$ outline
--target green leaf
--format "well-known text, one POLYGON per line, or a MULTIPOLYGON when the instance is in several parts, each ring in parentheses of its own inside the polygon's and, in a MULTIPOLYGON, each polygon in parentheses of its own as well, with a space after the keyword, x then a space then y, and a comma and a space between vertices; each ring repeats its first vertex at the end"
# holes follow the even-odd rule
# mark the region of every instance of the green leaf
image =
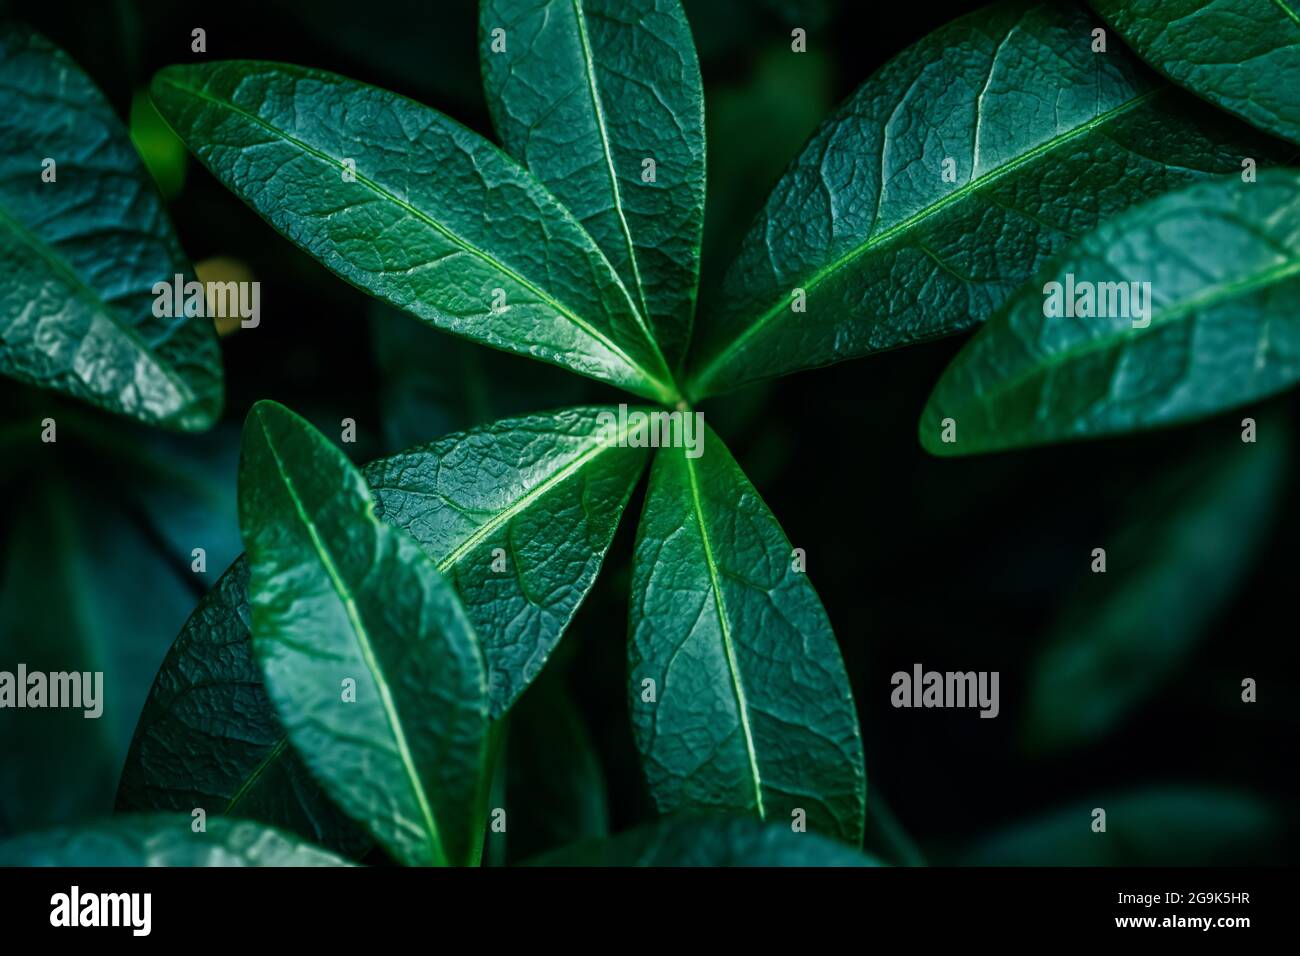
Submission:
POLYGON ((347 815, 363 824, 396 859, 411 866, 471 863, 480 839, 488 708, 485 669, 475 635, 453 591, 412 538, 377 519, 364 478, 339 451, 305 421, 275 403, 258 402, 246 422, 239 485, 240 523, 248 554, 254 647, 269 694, 294 749, 347 815))
POLYGON ((696 398, 766 378, 956 333, 985 319, 1057 249, 1108 216, 1150 197, 1217 173, 1240 170, 1242 157, 1254 157, 1262 166, 1290 152, 1157 78, 1125 51, 1091 52, 1093 20, 1073 6, 1009 0, 955 21, 896 56, 861 87, 821 128, 779 182, 725 277, 718 301, 706 310, 687 392, 696 398), (796 289, 807 296, 799 312, 796 289))
POLYGON ((483 0, 480 12, 480 51, 484 86, 496 129, 507 148, 569 208, 601 247, 652 326, 669 365, 677 365, 689 340, 695 305, 705 201, 705 137, 701 78, 689 25, 677 0, 483 0), (655 181, 644 182, 644 160, 655 161, 655 181))
POLYGON ((699 458, 688 458, 685 449, 660 449, 654 464, 634 554, 630 622, 630 695, 633 730, 651 793, 661 813, 707 809, 749 814, 789 826, 795 810, 805 810, 807 826, 859 845, 862 840, 866 783, 857 717, 849 683, 830 623, 805 572, 794 570, 794 552, 777 522, 717 436, 705 428, 699 458))
POLYGON ((170 810, 188 812, 201 807, 210 820, 220 816, 241 816, 270 824, 351 857, 360 857, 371 842, 323 793, 289 743, 261 680, 251 641, 247 559, 240 557, 201 601, 167 655, 142 712, 122 772, 117 798, 118 811, 170 810))
POLYGON ((1257 865, 1274 859, 1285 827, 1279 808, 1255 795, 1219 789, 1195 787, 1163 787, 1118 794, 1098 795, 1093 800, 1047 813, 984 838, 965 850, 954 862, 971 866, 1162 866, 1257 865), (1105 832, 1093 832, 1094 810, 1105 809, 1105 832))
POLYGON ((219 416, 223 395, 220 356, 211 322, 204 317, 155 317, 154 284, 192 275, 190 267, 169 224, 160 199, 125 130, 100 91, 67 55, 25 27, 0 23, 0 271, 7 275, 5 295, 0 296, 0 372, 23 382, 60 391, 107 410, 152 424, 183 430, 206 429, 219 416))
MULTIPOLYGON (((493 714, 501 717, 542 667, 595 580, 627 499, 644 466, 646 450, 602 444, 596 434, 597 408, 578 408, 502 421, 373 463, 365 470, 381 515, 406 528, 461 588, 462 603, 479 632, 488 662, 493 714), (509 574, 491 572, 496 548, 506 552, 509 574)), ((274 711, 260 686, 250 644, 246 561, 241 558, 203 600, 170 651, 147 702, 123 773, 118 805, 125 809, 180 809, 202 805, 213 815, 232 802, 239 813, 281 826, 354 856, 363 848, 302 771, 274 711), (239 720, 211 719, 236 707, 239 720)))
POLYGON ((1129 515, 1117 524, 1117 533, 1103 540, 1108 564, 1105 574, 1084 573, 1082 584, 1032 667, 1023 732, 1034 747, 1059 747, 1091 741, 1111 731, 1140 702, 1178 668, 1215 621, 1248 572, 1275 514, 1287 469, 1289 445, 1287 422, 1272 420, 1265 425, 1261 440, 1252 444, 1230 439, 1229 449, 1216 448, 1150 487, 1138 489, 1129 515))
POLYGON ((258 866, 287 867, 348 866, 345 860, 270 828, 245 820, 209 819, 204 832, 193 832, 194 819, 188 814, 144 814, 119 817, 80 827, 61 828, 25 835, 0 844, 0 866, 87 867, 165 867, 258 866))
MULTIPOLYGON (((31 673, 81 672, 83 686, 97 698, 93 706, 31 709, 0 708, 0 835, 107 814, 136 719, 171 638, 192 607, 198 586, 180 555, 168 550, 147 528, 144 515, 123 504, 124 489, 111 479, 102 457, 90 457, 81 445, 78 454, 56 471, 38 471, 28 484, 7 489, 13 506, 12 525, 6 522, 5 561, 0 587, 0 669, 14 673, 20 663, 31 673), (78 481, 78 468, 95 477, 78 481), (102 707, 98 717, 83 716, 102 707)), ((24 455, 53 455, 55 447, 79 448, 69 422, 61 420, 58 445, 41 446, 33 425, 24 455)))
POLYGON ((165 68, 155 76, 150 91, 161 113, 197 156, 220 180, 292 241, 345 280, 433 325, 492 346, 537 358, 662 401, 676 401, 676 389, 644 321, 602 253, 576 220, 531 175, 481 137, 435 111, 401 96, 323 71, 266 62, 226 61, 165 68))
POLYGON ((667 818, 606 839, 579 844, 530 860, 530 865, 553 866, 650 867, 654 866, 767 867, 859 867, 880 865, 877 861, 835 841, 810 833, 797 833, 784 823, 766 825, 749 818, 704 815, 667 818))
POLYGON ((1144 60, 1178 84, 1264 130, 1300 143, 1300 6, 1292 0, 1091 0, 1090 4, 1144 60))
POLYGON ((600 407, 584 407, 507 420, 376 461, 365 470, 381 518, 409 532, 455 586, 481 641, 488 665, 493 718, 501 716, 539 673, 595 579, 632 490, 645 467, 646 450, 624 446, 620 436, 606 436, 599 426, 600 407))
POLYGON ((510 715, 506 756, 506 804, 510 820, 506 834, 498 835, 506 840, 508 860, 515 861, 580 841, 601 838, 608 834, 608 810, 605 779, 592 739, 560 676, 550 670, 525 693, 510 715))
POLYGON ((1232 177, 1163 196, 1114 218, 1062 251, 1035 279, 1020 289, 950 364, 929 399, 920 426, 921 443, 935 455, 960 455, 1120 433, 1195 419, 1268 396, 1300 381, 1300 227, 1300 171, 1271 169, 1249 184, 1232 177), (1082 300, 1087 291, 1112 317, 1046 317, 1069 299, 1082 300))

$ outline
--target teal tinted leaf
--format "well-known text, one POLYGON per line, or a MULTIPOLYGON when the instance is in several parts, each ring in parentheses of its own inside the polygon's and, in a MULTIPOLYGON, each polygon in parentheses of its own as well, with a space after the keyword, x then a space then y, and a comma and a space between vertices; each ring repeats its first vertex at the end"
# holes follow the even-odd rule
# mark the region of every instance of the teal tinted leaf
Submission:
MULTIPOLYGON (((494 715, 500 716, 538 672, 594 582, 627 499, 645 464, 645 450, 601 445, 595 436, 596 408, 581 408, 499 422, 376 462, 366 469, 381 513, 410 530, 432 558, 444 560, 446 574, 462 583, 462 601, 486 644, 494 715), (491 573, 494 548, 508 552, 508 575, 491 573), (482 486, 483 474, 494 475, 492 488, 482 486)), ((233 803, 232 812, 278 825, 355 856, 363 847, 303 771, 256 673, 250 640, 246 561, 241 558, 199 605, 169 653, 150 694, 123 773, 118 805, 125 809, 181 809, 202 805, 212 814, 233 803)))
POLYGON ((810 832, 799 834, 783 823, 764 824, 752 819, 704 815, 667 818, 606 839, 578 844, 528 861, 535 866, 632 866, 811 867, 852 867, 875 866, 879 862, 839 843, 810 832))
POLYGON ((583 407, 507 420, 379 460, 365 470, 380 517, 410 533, 454 585, 481 641, 488 665, 492 715, 499 718, 539 673, 595 579, 630 494, 645 465, 646 450, 622 446, 619 438, 606 436, 599 427, 600 407, 583 407))
MULTIPOLYGON (((6 530, 3 576, 0 580, 0 669, 14 674, 21 663, 30 673, 82 673, 83 695, 93 693, 97 701, 90 707, 0 708, 0 835, 107 814, 112 808, 114 788, 135 722, 172 635, 192 607, 196 592, 186 564, 165 550, 131 510, 122 506, 120 486, 104 481, 103 460, 86 457, 84 447, 76 466, 100 477, 98 482, 77 483, 74 469, 37 473, 29 487, 11 492, 14 512, 6 530), (82 716, 99 709, 98 717, 82 716)), ((60 432, 60 445, 76 442, 70 429, 60 432)))
POLYGON ((325 796, 289 743, 263 686, 250 639, 247 559, 240 557, 198 605, 168 653, 141 714, 121 776, 117 800, 118 811, 173 810, 187 812, 202 807, 210 820, 220 816, 244 817, 267 823, 349 856, 361 856, 371 841, 325 796))
POLYGON ((506 804, 510 821, 505 835, 508 860, 527 859, 539 853, 581 841, 600 838, 608 835, 608 810, 605 778, 591 737, 561 678, 549 670, 520 700, 510 714, 506 758, 506 804))
POLYGON ((1024 730, 1029 742, 1039 747, 1056 747, 1092 741, 1113 730, 1128 713, 1185 661, 1232 597, 1249 569, 1275 514, 1286 473, 1288 441, 1285 422, 1270 421, 1256 444, 1232 441, 1228 450, 1218 448, 1149 488, 1139 489, 1130 514, 1105 541, 1108 573, 1087 575, 1032 668, 1024 730))
POLYGON ((488 707, 485 669, 474 633, 452 589, 411 537, 377 520, 364 479, 339 450, 302 419, 275 403, 259 402, 246 423, 239 484, 240 524, 248 554, 253 644, 267 690, 293 747, 342 810, 367 828, 396 859, 411 866, 469 863, 480 842, 488 707))
POLYGON ((1089 0, 1090 4, 1144 60, 1182 86, 1264 130, 1300 143, 1300 7, 1292 0, 1089 0))
POLYGON ((661 812, 716 810, 752 815, 789 826, 794 810, 804 809, 808 827, 859 845, 863 833, 865 786, 862 748, 852 694, 830 623, 806 574, 793 569, 793 551, 778 523, 716 435, 707 429, 699 458, 688 458, 682 449, 662 449, 656 454, 634 556, 630 619, 630 694, 633 729, 651 794, 661 812), (646 700, 646 680, 654 681, 654 701, 646 700))
POLYGON ((1166 195, 1116 217, 1062 251, 1035 279, 1025 285, 954 359, 936 386, 922 417, 919 438, 928 451, 941 455, 967 454, 1118 433, 1191 420, 1270 395, 1300 380, 1300 171, 1270 169, 1250 184, 1231 177, 1166 195), (1068 299, 1086 302, 1088 295, 1111 317, 1045 317, 1068 299), (955 441, 944 442, 944 420, 955 423, 955 441), (1145 315, 1135 305, 1145 299, 1145 315))
POLYGON ((952 862, 975 866, 1167 866, 1256 865, 1274 860, 1285 826, 1278 807, 1254 795, 1227 790, 1193 787, 1164 787, 1119 794, 1099 795, 1091 801, 1049 812, 986 837, 965 850, 952 862), (1106 832, 1093 832, 1094 809, 1105 809, 1106 832))
POLYGON ((537 180, 484 139, 436 111, 395 94, 322 71, 265 62, 227 61, 165 68, 156 75, 150 90, 159 110, 195 154, 220 180, 293 242, 349 282, 435 326, 498 348, 531 356, 657 399, 675 400, 675 388, 645 324, 613 270, 587 233, 537 180))
POLYGON ((955 21, 896 56, 861 87, 819 130, 776 187, 725 277, 717 302, 702 311, 700 341, 687 390, 696 398, 757 380, 951 334, 983 321, 1057 249, 1107 217, 1144 199, 1218 173, 1238 171, 1247 155, 1266 166, 1290 151, 1161 80, 1115 44, 1104 55, 1091 52, 1093 19, 1070 5, 1009 0, 955 21), (803 312, 795 311, 797 289, 804 290, 803 312))
POLYGON ((261 824, 243 820, 208 819, 205 832, 193 833, 193 818, 188 814, 145 814, 123 816, 77 828, 59 828, 23 836, 0 844, 0 866, 103 867, 128 867, 269 866, 280 867, 347 866, 346 860, 261 824))
POLYGON ((601 247, 646 316, 669 363, 675 366, 685 349, 693 320, 705 200, 705 138, 701 78, 689 25, 676 0, 487 0, 480 11, 480 51, 484 85, 495 125, 508 150, 565 203, 601 247), (494 30, 504 30, 504 50, 494 49, 494 30), (654 160, 654 181, 646 183, 644 161, 654 160))
POLYGON ((23 382, 60 391, 107 410, 153 424, 184 430, 207 429, 220 413, 223 389, 219 350, 210 320, 202 317, 155 317, 153 285, 192 275, 151 180, 122 125, 99 90, 65 53, 25 27, 0 23, 0 270, 8 277, 0 303, 0 372, 23 382), (53 182, 42 179, 46 168, 52 170, 53 182))

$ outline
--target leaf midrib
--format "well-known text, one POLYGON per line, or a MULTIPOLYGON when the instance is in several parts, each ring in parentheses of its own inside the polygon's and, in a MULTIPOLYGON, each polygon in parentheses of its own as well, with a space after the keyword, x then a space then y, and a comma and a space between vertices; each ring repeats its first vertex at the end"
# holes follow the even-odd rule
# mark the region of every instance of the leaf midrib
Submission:
MULTIPOLYGON (((976 177, 898 223, 854 246, 826 265, 818 268, 800 287, 808 293, 845 266, 947 208, 1064 145, 1135 109, 1148 100, 1169 90, 1170 86, 1160 86, 1142 93, 1125 103, 1113 108, 1066 132, 1053 137, 985 175, 976 177)), ((789 304, 784 298, 779 300, 762 313, 691 379, 687 390, 696 398, 707 389, 719 371, 748 346, 749 342, 768 328, 776 317, 784 313, 789 304)), ((877 188, 883 190, 884 182, 877 188)))
MULTIPOLYGON (((275 463, 279 477, 294 506, 295 512, 309 535, 313 548, 345 609, 365 665, 375 683, 383 711, 396 744, 405 775, 424 822, 431 858, 438 864, 446 861, 436 820, 414 764, 414 760, 386 678, 380 668, 359 610, 349 588, 342 578, 312 519, 308 514, 288 474, 284 464, 267 429, 264 417, 259 413, 258 420, 265 443, 275 463)), ((385 527, 376 524, 379 534, 385 533, 385 527)))
POLYGON ((758 816, 762 820, 766 819, 762 790, 761 774, 758 765, 752 730, 749 723, 747 701, 735 655, 725 603, 710 539, 704 519, 703 510, 694 463, 689 457, 682 455, 691 490, 693 507, 700 533, 715 603, 722 641, 743 732, 758 816))
MULTIPOLYGON (((676 390, 669 384, 652 374, 606 334, 582 318, 572 309, 486 251, 472 244, 414 205, 401 199, 359 170, 349 170, 350 175, 382 199, 398 207, 442 235, 465 252, 478 259, 525 289, 614 354, 662 395, 671 395, 676 390)), ((341 169, 347 168, 341 160, 303 141, 229 100, 223 100, 196 88, 185 85, 163 75, 158 80, 182 92, 238 115, 272 133, 306 153, 341 169)), ((629 301, 640 328, 640 316, 629 301)), ((649 342, 652 348, 657 348, 652 337, 649 342)), ((613 266, 607 264, 612 274, 613 266)))
MULTIPOLYGON (((597 82, 594 55, 590 42, 582 0, 571 0, 583 57, 583 63, 596 126, 600 139, 603 157, 610 184, 614 208, 626 247, 642 314, 648 316, 649 311, 639 267, 636 248, 624 212, 620 186, 613 161, 604 109, 597 82)), ((653 337, 647 328, 643 330, 653 341, 653 337)))

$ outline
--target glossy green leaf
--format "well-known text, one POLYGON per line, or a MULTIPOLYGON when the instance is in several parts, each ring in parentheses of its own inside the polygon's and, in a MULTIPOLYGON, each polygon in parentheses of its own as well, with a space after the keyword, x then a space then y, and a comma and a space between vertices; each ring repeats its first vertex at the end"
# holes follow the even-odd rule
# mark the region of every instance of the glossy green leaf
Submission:
POLYGON ((541 359, 659 400, 674 401, 677 390, 645 323, 611 266, 582 227, 531 175, 481 137, 434 110, 400 96, 323 71, 266 62, 228 61, 165 68, 156 75, 150 91, 161 113, 210 171, 282 233, 345 280, 433 325, 492 346, 541 359))
POLYGON ((223 392, 220 356, 211 322, 204 317, 155 317, 154 284, 192 275, 153 184, 122 125, 99 90, 65 53, 25 27, 0 23, 0 270, 7 276, 0 300, 0 372, 24 382, 63 392, 108 410, 153 424, 184 430, 207 429, 220 413, 223 392))
POLYGON ((704 815, 667 818, 606 839, 578 844, 531 860, 530 865, 553 866, 649 867, 654 866, 698 867, 860 867, 881 865, 874 859, 817 834, 795 832, 785 823, 762 824, 754 819, 704 815))
POLYGON ((188 812, 201 807, 210 820, 220 816, 244 817, 267 823, 354 858, 363 854, 372 842, 323 793, 289 743, 261 680, 251 641, 247 559, 241 556, 201 601, 164 660, 141 715, 122 772, 117 798, 118 811, 170 810, 188 812))
POLYGON ((410 533, 454 585, 481 640, 488 665, 493 718, 503 714, 540 671, 594 582, 628 498, 644 468, 647 451, 625 446, 627 435, 606 436, 599 426, 600 407, 584 407, 506 420, 376 461, 365 470, 379 516, 410 533))
POLYGON ((1190 787, 1162 787, 1118 794, 1099 794, 1092 800, 1046 813, 983 838, 958 855, 953 862, 973 866, 1164 866, 1254 865, 1277 860, 1279 840, 1286 828, 1278 807, 1254 794, 1219 789, 1190 787), (1105 832, 1093 832, 1094 810, 1105 809, 1105 832))
POLYGON ((1034 747, 1059 747, 1091 741, 1111 731, 1128 713, 1185 661, 1234 595, 1251 566, 1275 514, 1286 476, 1289 444, 1286 421, 1269 420, 1256 443, 1243 443, 1230 436, 1228 448, 1217 447, 1161 481, 1135 491, 1131 512, 1105 540, 1107 573, 1088 572, 1032 668, 1023 731, 1034 747))
POLYGON ((292 746, 340 807, 369 830, 395 858, 409 865, 465 864, 473 860, 481 835, 488 706, 485 667, 474 633, 452 589, 412 538, 377 519, 363 475, 318 431, 280 405, 260 401, 246 422, 239 483, 240 524, 248 554, 253 645, 268 691, 292 746))
MULTIPOLYGON (((597 408, 581 408, 502 421, 373 463, 366 470, 380 514, 405 527, 461 588, 462 601, 485 646, 494 716, 501 716, 541 668, 593 584, 628 497, 644 467, 646 451, 601 444, 595 434, 597 408), (506 553, 510 574, 491 572, 496 548, 506 553), (483 474, 494 475, 491 487, 482 486, 483 474)), ((119 806, 125 809, 181 809, 202 804, 213 815, 224 807, 285 828, 354 856, 364 847, 303 772, 269 701, 259 685, 250 642, 246 562, 241 558, 203 600, 167 656, 144 710, 122 777, 119 806), (237 708, 240 720, 221 720, 222 709, 237 708)))
POLYGON ((1161 80, 1115 44, 1104 54, 1091 52, 1093 20, 1074 6, 1009 0, 950 23, 897 56, 865 83, 821 128, 778 184, 728 272, 717 300, 702 312, 701 335, 686 390, 696 398, 761 379, 952 334, 984 320, 1056 250, 1103 219, 1144 199, 1217 173, 1240 171, 1243 156, 1266 166, 1291 152, 1161 80))
POLYGON ((1300 6, 1295 0, 1089 0, 1090 4, 1144 60, 1182 86, 1264 130, 1300 143, 1300 6))
POLYGON ((123 816, 76 828, 59 828, 21 836, 0 844, 0 866, 97 867, 200 867, 258 866, 285 867, 346 866, 347 862, 332 854, 263 825, 244 820, 208 819, 205 832, 193 832, 194 820, 189 814, 145 814, 123 816))
POLYGON ((674 366, 685 351, 693 321, 705 200, 705 138, 701 77, 688 22, 676 0, 487 0, 480 9, 480 52, 484 85, 495 126, 507 149, 565 203, 601 247, 646 316, 669 363, 674 366), (654 160, 654 180, 646 183, 646 159, 654 160))
POLYGON ((1116 217, 1062 251, 1037 277, 1020 289, 950 364, 929 399, 920 426, 921 443, 935 455, 960 455, 1118 433, 1191 420, 1270 395, 1300 380, 1300 171, 1270 169, 1249 184, 1233 176, 1166 195, 1116 217), (1072 301, 1076 312, 1106 312, 1100 317, 1045 316, 1072 301))
POLYGON ((778 523, 717 436, 705 428, 700 457, 690 458, 682 448, 662 449, 656 455, 634 554, 630 620, 630 695, 633 730, 651 793, 660 811, 716 810, 752 815, 789 826, 796 810, 805 810, 807 826, 858 845, 862 839, 866 783, 858 722, 850 686, 830 623, 805 572, 795 569, 795 554, 778 523))

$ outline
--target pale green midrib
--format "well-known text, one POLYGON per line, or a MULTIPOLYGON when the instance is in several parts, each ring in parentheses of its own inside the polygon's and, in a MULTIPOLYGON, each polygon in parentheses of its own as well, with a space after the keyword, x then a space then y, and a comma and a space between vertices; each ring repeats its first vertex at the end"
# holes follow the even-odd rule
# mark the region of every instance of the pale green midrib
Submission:
POLYGON ((1278 7, 1298 26, 1300 26, 1300 14, 1290 8, 1290 6, 1283 0, 1274 0, 1278 7))
MULTIPOLYGON (((401 199, 361 172, 349 173, 380 197, 400 208, 442 235, 464 251, 518 284, 619 357, 631 370, 639 374, 662 394, 675 394, 675 387, 652 374, 607 335, 583 319, 574 311, 537 285, 504 264, 487 252, 471 244, 415 206, 401 199)), ((274 134, 306 153, 342 169, 346 168, 341 161, 297 138, 228 100, 223 100, 195 88, 183 85, 165 77, 161 80, 176 89, 236 114, 274 134)), ((657 349, 651 337, 650 346, 657 349)), ((606 263, 612 274, 613 266, 606 263)))
POLYGON ((1208 287, 1199 295, 1174 307, 1152 315, 1150 324, 1146 327, 1125 329, 1114 334, 1102 336, 1061 352, 1046 356, 1044 361, 1031 366, 1021 373, 975 396, 981 404, 991 405, 993 397, 1013 390, 1028 381, 1083 356, 1107 349, 1115 345, 1152 332, 1199 309, 1217 304, 1265 285, 1300 274, 1300 256, 1285 264, 1232 282, 1208 287))
POLYGON ((248 775, 228 801, 223 811, 223 815, 229 815, 235 807, 250 791, 268 767, 276 761, 287 745, 287 737, 281 736, 271 750, 259 762, 248 775))
MULTIPOLYGON (((582 6, 583 0, 571 0, 582 51, 589 92, 611 190, 615 211, 625 243, 640 305, 640 313, 637 317, 643 332, 653 344, 657 341, 645 323, 644 316, 650 315, 639 267, 636 248, 624 213, 621 192, 611 152, 603 103, 598 90, 594 58, 586 25, 586 16, 582 6)), ((660 357, 666 368, 667 364, 661 353, 660 357)))
POLYGON ((477 528, 445 557, 438 562, 438 570, 445 574, 465 556, 497 530, 515 517, 525 512, 536 501, 605 452, 611 449, 621 447, 619 443, 633 431, 632 426, 620 430, 616 439, 609 443, 596 438, 593 446, 576 457, 566 465, 541 482, 532 490, 477 528))
POLYGON ((199 400, 192 387, 145 343, 135 328, 122 321, 116 309, 111 306, 74 271, 51 247, 9 214, 4 208, 0 206, 0 223, 13 231, 21 242, 49 264, 52 270, 62 277, 96 312, 107 317, 109 321, 162 375, 174 387, 184 403, 174 414, 178 414, 191 404, 199 400))
POLYGON ((277 449, 267 430, 265 421, 259 414, 259 422, 265 443, 275 462, 280 479, 294 506, 296 514, 308 533, 315 551, 345 609, 365 665, 370 672, 378 691, 382 708, 397 747, 400 761, 424 822, 430 853, 435 864, 447 862, 438 827, 427 796, 422 785, 389 687, 376 658, 359 611, 349 589, 343 580, 313 521, 306 511, 290 479, 277 449))
MULTIPOLYGON (((882 245, 953 204, 977 192, 1061 146, 1136 108, 1155 96, 1168 91, 1170 87, 1162 86, 1147 91, 1067 132, 1053 137, 984 176, 977 177, 933 203, 842 254, 830 263, 816 270, 801 286, 807 293, 846 265, 882 245)), ((789 303, 783 299, 772 305, 724 348, 690 381, 687 391, 697 398, 699 391, 707 387, 720 370, 757 335, 788 308, 789 303)))
POLYGON ((758 816, 762 821, 766 819, 761 779, 752 732, 749 722, 747 702, 734 652, 723 592, 719 580, 711 543, 704 519, 697 478, 693 462, 689 457, 683 457, 691 489, 693 505, 705 554, 705 562, 709 572, 711 587, 714 593, 722 640, 743 732, 758 816))

